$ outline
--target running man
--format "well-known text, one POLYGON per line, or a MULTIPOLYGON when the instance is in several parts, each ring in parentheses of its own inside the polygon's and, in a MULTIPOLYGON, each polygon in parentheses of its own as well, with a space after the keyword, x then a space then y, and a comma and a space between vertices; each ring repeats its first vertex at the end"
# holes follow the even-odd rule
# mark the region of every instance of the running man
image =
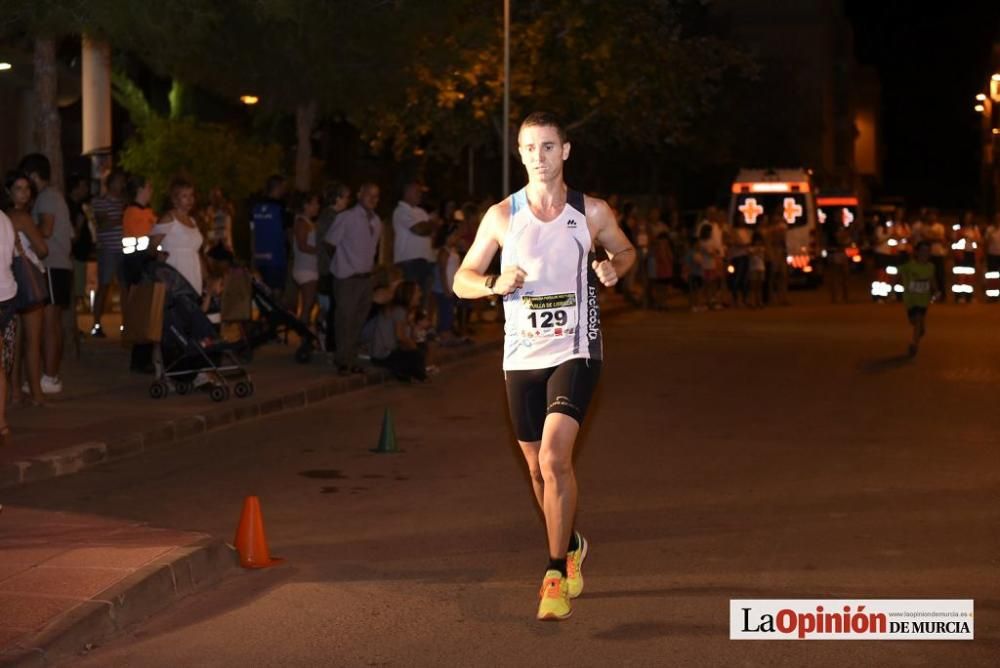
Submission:
POLYGON ((635 252, 606 202, 566 188, 562 168, 571 148, 561 123, 552 114, 537 112, 526 117, 519 130, 518 147, 530 184, 489 209, 454 281, 455 295, 467 299, 502 295, 506 317, 503 367, 510 413, 520 447, 527 462, 534 493, 545 518, 549 559, 541 590, 537 619, 562 620, 571 615, 570 599, 579 596, 583 588, 582 566, 589 544, 573 527, 578 495, 572 460, 574 444, 601 370, 603 350, 597 294, 598 282, 611 288, 635 261, 635 252), (486 273, 498 247, 502 249, 500 275, 486 273), (602 245, 610 259, 597 262, 594 244, 602 245))
POLYGON ((914 257, 900 268, 901 283, 904 287, 903 299, 907 312, 908 319, 913 329, 913 337, 907 353, 912 357, 917 354, 920 341, 925 332, 925 321, 927 310, 931 301, 931 290, 935 283, 936 266, 930 262, 931 252, 930 242, 922 241, 916 245, 914 257))

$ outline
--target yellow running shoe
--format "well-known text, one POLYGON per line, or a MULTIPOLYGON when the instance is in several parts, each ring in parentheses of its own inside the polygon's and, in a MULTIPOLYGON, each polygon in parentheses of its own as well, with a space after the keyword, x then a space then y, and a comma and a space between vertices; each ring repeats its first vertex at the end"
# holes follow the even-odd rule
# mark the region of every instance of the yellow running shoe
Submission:
POLYGON ((572 613, 569 600, 567 579, 557 570, 548 570, 545 575, 540 592, 540 602, 537 615, 537 620, 548 621, 557 621, 567 619, 572 613))
POLYGON ((568 591, 570 599, 579 597, 583 591, 584 581, 582 574, 582 565, 588 554, 588 541, 578 532, 575 533, 578 541, 578 549, 567 554, 567 571, 568 591))

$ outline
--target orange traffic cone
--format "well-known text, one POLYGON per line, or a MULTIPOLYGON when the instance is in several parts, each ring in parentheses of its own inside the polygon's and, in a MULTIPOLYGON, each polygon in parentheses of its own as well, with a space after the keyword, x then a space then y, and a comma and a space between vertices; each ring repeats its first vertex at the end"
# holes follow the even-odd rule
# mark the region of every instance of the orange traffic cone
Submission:
POLYGON ((235 539, 235 546, 239 554, 241 566, 245 568, 265 568, 280 563, 283 559, 270 557, 268 549, 260 506, 259 498, 255 496, 249 496, 245 498, 242 512, 235 539))

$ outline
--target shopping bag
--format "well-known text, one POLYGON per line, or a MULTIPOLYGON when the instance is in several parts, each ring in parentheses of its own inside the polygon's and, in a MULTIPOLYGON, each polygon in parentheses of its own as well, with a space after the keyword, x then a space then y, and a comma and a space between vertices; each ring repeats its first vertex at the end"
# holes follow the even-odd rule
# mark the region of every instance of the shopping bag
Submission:
POLYGON ((15 307, 18 312, 29 310, 45 302, 49 295, 48 287, 45 273, 26 257, 22 255, 15 255, 12 262, 12 270, 17 286, 17 292, 15 298, 15 307))
POLYGON ((221 300, 221 318, 223 322, 236 322, 251 320, 251 305, 252 293, 251 278, 249 272, 241 268, 234 268, 229 271, 224 283, 221 300))
POLYGON ((161 281, 151 283, 143 283, 133 286, 129 289, 127 301, 123 313, 123 319, 124 329, 122 335, 122 342, 130 344, 160 342, 162 335, 163 321, 166 291, 166 285, 161 281))

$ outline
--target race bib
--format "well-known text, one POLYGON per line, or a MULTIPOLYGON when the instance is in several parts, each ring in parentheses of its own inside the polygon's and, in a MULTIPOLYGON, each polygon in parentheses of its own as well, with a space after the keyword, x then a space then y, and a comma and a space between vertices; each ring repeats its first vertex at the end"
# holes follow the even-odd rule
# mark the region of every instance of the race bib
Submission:
POLYGON ((911 280, 907 288, 908 291, 915 294, 924 294, 930 292, 930 282, 927 280, 911 280))
POLYGON ((521 304, 523 315, 521 334, 527 338, 537 338, 560 337, 574 334, 578 325, 578 312, 576 295, 572 293, 565 294, 521 296, 521 304))

